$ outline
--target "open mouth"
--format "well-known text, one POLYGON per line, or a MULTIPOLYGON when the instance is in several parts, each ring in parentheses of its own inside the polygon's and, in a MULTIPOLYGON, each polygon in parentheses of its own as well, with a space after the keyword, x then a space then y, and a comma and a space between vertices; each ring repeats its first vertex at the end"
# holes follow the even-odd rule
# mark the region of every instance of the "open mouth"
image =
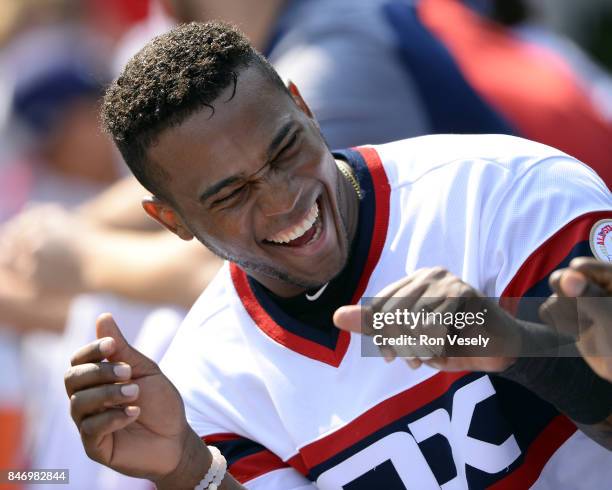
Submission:
POLYGON ((315 242, 320 237, 322 229, 321 211, 317 200, 310 209, 307 214, 300 222, 265 239, 264 242, 270 244, 278 246, 295 247, 303 247, 315 242))

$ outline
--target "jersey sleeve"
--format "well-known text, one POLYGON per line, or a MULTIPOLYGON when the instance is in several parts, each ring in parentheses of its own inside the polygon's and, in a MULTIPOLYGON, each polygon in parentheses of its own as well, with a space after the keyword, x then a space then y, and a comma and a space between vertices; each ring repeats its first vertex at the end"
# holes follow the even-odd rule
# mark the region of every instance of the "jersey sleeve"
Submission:
POLYGON ((545 159, 530 167, 513 182, 505 196, 499 201, 488 222, 488 236, 485 247, 483 270, 496 270, 496 275, 487 279, 493 284, 494 296, 506 298, 547 298, 551 293, 547 280, 554 270, 567 266, 575 256, 593 256, 592 236, 599 224, 612 219, 612 199, 610 191, 591 169, 569 156, 559 154, 545 159))

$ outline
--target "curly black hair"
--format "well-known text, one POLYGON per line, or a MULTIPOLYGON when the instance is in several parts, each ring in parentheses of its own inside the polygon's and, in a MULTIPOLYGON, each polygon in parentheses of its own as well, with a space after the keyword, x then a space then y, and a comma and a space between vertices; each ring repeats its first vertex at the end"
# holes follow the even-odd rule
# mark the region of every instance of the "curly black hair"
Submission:
POLYGON ((189 116, 205 106, 211 108, 214 114, 213 101, 232 83, 235 92, 239 71, 249 66, 257 66, 266 77, 286 91, 284 84, 269 62, 255 50, 244 35, 231 25, 218 22, 183 24, 155 38, 130 60, 119 77, 111 84, 105 95, 102 108, 102 121, 104 128, 112 137, 129 168, 142 185, 155 195, 172 203, 170 196, 165 195, 163 182, 169 178, 164 169, 150 161, 146 158, 147 150, 163 130, 180 124, 189 116))

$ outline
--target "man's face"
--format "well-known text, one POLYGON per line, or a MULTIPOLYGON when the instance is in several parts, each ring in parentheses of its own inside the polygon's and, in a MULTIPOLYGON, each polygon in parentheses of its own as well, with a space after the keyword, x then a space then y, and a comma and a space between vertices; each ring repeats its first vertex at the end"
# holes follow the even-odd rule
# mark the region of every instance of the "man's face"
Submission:
POLYGON ((169 175, 165 188, 174 201, 174 208, 186 229, 218 255, 238 263, 251 275, 267 285, 290 285, 302 288, 312 288, 327 282, 341 270, 348 256, 348 242, 346 228, 346 210, 341 211, 338 196, 338 175, 333 158, 321 136, 316 122, 283 91, 269 80, 255 67, 248 67, 239 73, 235 96, 230 99, 234 87, 227 88, 214 102, 214 111, 205 107, 176 127, 165 130, 148 152, 149 158, 164 168, 169 175))

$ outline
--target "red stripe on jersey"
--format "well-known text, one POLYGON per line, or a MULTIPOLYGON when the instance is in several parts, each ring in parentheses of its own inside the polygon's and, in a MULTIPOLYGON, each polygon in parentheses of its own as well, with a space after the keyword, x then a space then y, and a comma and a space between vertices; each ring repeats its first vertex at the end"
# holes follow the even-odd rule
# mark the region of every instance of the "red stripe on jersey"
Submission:
POLYGON ((454 58, 466 79, 482 97, 518 129, 523 136, 563 150, 593 167, 611 189, 612 187, 612 166, 609 159, 612 154, 612 127, 596 109, 565 61, 554 52, 532 43, 523 41, 501 26, 485 19, 455 0, 424 0, 418 3, 419 14, 423 22, 443 43, 454 58))
POLYGON ((366 288, 371 275, 379 260, 385 243, 388 229, 390 200, 390 187, 388 179, 378 153, 372 148, 362 147, 360 148, 355 148, 362 156, 366 162, 373 182, 373 187, 375 190, 375 200, 376 212, 371 242, 367 260, 355 293, 352 299, 352 303, 355 304, 360 300, 366 288))
MULTIPOLYGON (((235 264, 231 262, 230 271, 234 286, 246 310, 253 320, 266 335, 278 343, 302 355, 335 367, 339 366, 350 344, 350 333, 341 330, 334 350, 290 332, 274 321, 257 300, 248 282, 246 273, 235 264)), ((366 262, 355 293, 352 299, 353 305, 359 300, 364 292, 371 275, 380 257, 386 239, 389 217, 389 208, 390 188, 384 168, 378 155, 373 148, 355 148, 363 157, 367 165, 374 184, 376 209, 373 235, 366 262)))
POLYGON ((567 256, 577 243, 590 239, 590 232, 594 224, 598 221, 605 218, 612 218, 612 211, 597 211, 581 215, 565 225, 547 240, 525 260, 502 294, 502 298, 508 298, 512 299, 521 298, 529 289, 552 273, 567 256))
POLYGON ((238 461, 230 466, 228 470, 234 478, 243 484, 247 482, 272 471, 285 468, 289 468, 289 465, 281 460, 280 458, 269 451, 265 450, 242 458, 238 461))
POLYGON ((326 363, 335 367, 339 366, 350 342, 350 334, 344 331, 340 333, 334 350, 288 331, 273 320, 257 300, 248 282, 246 273, 233 263, 229 267, 234 285, 243 305, 252 319, 266 335, 278 343, 296 352, 312 359, 326 363))
POLYGON ((527 450, 523 463, 516 469, 506 477, 489 487, 489 489, 500 490, 512 490, 518 488, 527 488, 532 486, 538 478, 544 466, 556 451, 570 436, 576 432, 576 427, 566 416, 560 415, 553 419, 537 438, 532 443, 527 450))
POLYGON ((237 434, 231 433, 217 433, 211 435, 203 436, 201 437, 203 441, 207 444, 214 444, 218 442, 229 441, 234 440, 245 439, 237 434))
MULTIPOLYGON (((243 484, 247 482, 272 471, 285 468, 289 468, 289 464, 285 463, 277 456, 269 450, 265 449, 240 458, 228 467, 228 472, 238 481, 243 484)), ((219 442, 245 439, 237 434, 227 433, 220 433, 202 437, 206 444, 214 444, 219 442)))
POLYGON ((367 437, 371 434, 422 407, 443 395, 455 381, 465 376, 468 372, 440 372, 415 386, 381 402, 368 410, 346 425, 333 433, 309 444, 300 449, 298 454, 290 459, 289 463, 305 475, 304 468, 311 469, 367 437))
POLYGON ((298 453, 292 457, 286 462, 304 476, 308 476, 309 470, 306 466, 300 453, 298 453))

